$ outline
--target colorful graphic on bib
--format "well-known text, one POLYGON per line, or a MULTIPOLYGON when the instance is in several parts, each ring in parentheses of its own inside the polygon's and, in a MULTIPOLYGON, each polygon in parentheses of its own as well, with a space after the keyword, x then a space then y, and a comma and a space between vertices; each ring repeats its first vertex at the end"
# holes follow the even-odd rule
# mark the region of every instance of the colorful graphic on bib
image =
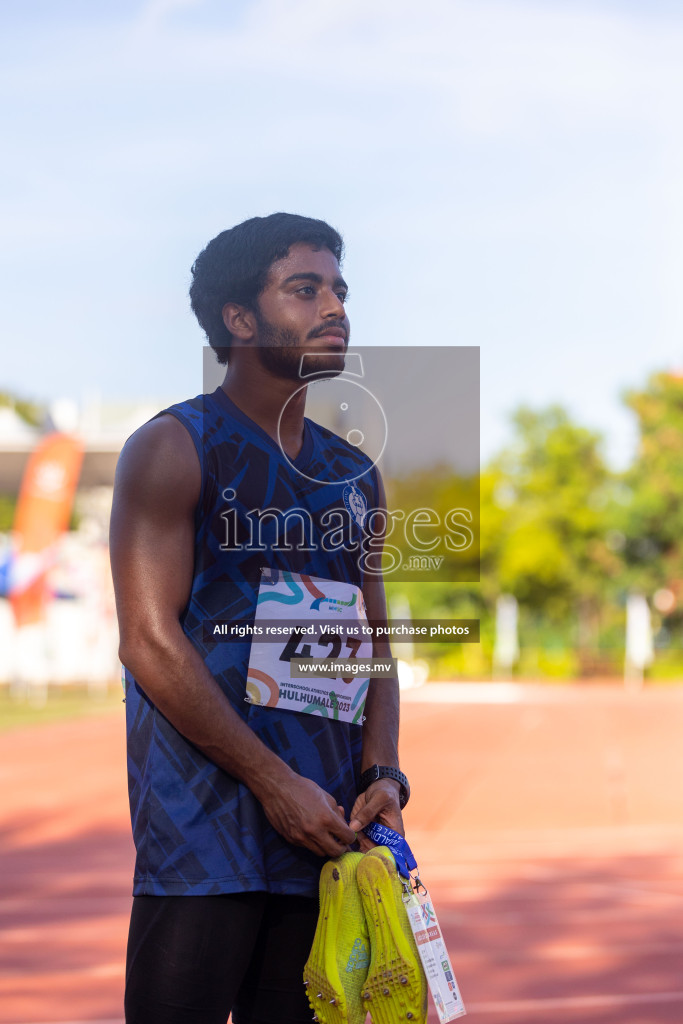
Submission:
POLYGON ((272 677, 256 668, 249 666, 246 690, 251 703, 272 707, 277 706, 279 695, 279 689, 277 684, 272 677))
POLYGON ((354 594, 349 602, 329 597, 322 596, 315 599, 310 605, 311 609, 320 610, 323 603, 328 603, 330 611, 339 611, 344 607, 352 607, 356 602, 356 594, 354 594))
MULTIPOLYGON (((282 590, 265 590, 261 589, 258 595, 257 604, 261 605, 267 602, 272 602, 290 605, 297 604, 303 601, 304 594, 300 586, 294 582, 290 573, 284 572, 279 574, 283 583, 289 588, 289 592, 282 592, 282 590)), ((273 582, 271 578, 266 581, 270 587, 276 587, 279 581, 273 582)))
MULTIPOLYGON (((263 575, 263 582, 268 584, 269 588, 277 587, 279 582, 285 583, 289 591, 285 592, 275 589, 262 589, 259 593, 257 600, 258 606, 272 601, 278 604, 295 605, 304 601, 304 592, 299 584, 295 582, 290 572, 270 573, 266 576, 266 571, 262 569, 263 575)), ((345 601, 338 598, 326 596, 321 589, 314 584, 310 577, 301 574, 298 578, 305 588, 314 598, 308 608, 319 611, 324 603, 329 604, 329 609, 337 611, 344 607, 353 607, 359 598, 359 594, 353 593, 349 601, 345 601)), ((361 605, 361 611, 365 610, 361 605)))

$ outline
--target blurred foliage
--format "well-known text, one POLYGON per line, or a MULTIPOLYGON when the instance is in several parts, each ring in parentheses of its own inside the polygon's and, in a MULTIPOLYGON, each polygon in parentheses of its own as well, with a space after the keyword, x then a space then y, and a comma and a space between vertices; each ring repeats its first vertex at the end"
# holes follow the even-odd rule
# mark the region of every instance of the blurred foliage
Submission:
MULTIPOLYGON (((11 408, 23 421, 32 426, 40 426, 44 419, 45 411, 43 406, 20 398, 9 392, 0 391, 0 408, 11 408)), ((16 495, 0 495, 0 533, 7 533, 12 530, 17 499, 16 495)))
MULTIPOLYGON (((523 406, 514 413, 512 442, 483 468, 480 479, 481 519, 481 583, 388 583, 389 602, 398 595, 409 601, 414 618, 480 617, 482 645, 418 645, 414 654, 429 659, 432 677, 491 678, 496 600, 502 594, 513 594, 519 605, 520 656, 515 671, 520 678, 562 678, 621 675, 623 671, 626 596, 637 589, 651 599, 657 590, 672 591, 671 606, 666 612, 653 610, 652 620, 657 656, 648 676, 655 678, 683 677, 683 615, 679 608, 683 593, 683 378, 667 372, 653 375, 643 390, 626 393, 625 402, 636 415, 640 439, 636 456, 626 472, 614 473, 605 462, 601 435, 573 422, 566 411, 556 405, 536 412, 523 406)), ((462 492, 462 481, 441 472, 430 484, 428 473, 400 483, 407 504, 416 493, 424 506, 437 499, 444 508, 462 492)))
POLYGON ((683 585, 683 553, 681 549, 683 534, 683 377, 660 372, 652 377, 643 392, 630 391, 625 396, 626 404, 635 412, 639 425, 640 441, 635 460, 623 478, 629 497, 616 524, 623 537, 623 560, 628 583, 648 593, 665 584, 678 593, 683 585))
POLYGON ((430 582, 437 584, 478 579, 479 567, 478 546, 480 505, 479 476, 458 476, 448 467, 438 465, 429 469, 387 481, 387 507, 390 512, 397 511, 401 518, 390 517, 385 550, 397 552, 401 568, 393 573, 387 571, 385 558, 385 580, 395 575, 418 583, 427 571, 430 582), (433 565, 428 568, 408 569, 412 558, 421 559, 429 555, 435 542, 434 554, 443 557, 439 565, 433 565), (448 537, 444 545, 439 544, 437 538, 448 537))
POLYGON ((611 494, 612 479, 601 452, 599 435, 572 423, 561 408, 554 406, 538 413, 523 407, 513 415, 514 438, 512 445, 493 460, 483 475, 487 485, 482 487, 482 549, 485 561, 481 572, 489 578, 490 570, 496 569, 490 581, 490 593, 512 593, 525 608, 545 614, 551 622, 565 619, 578 604, 588 609, 600 599, 606 577, 618 575, 620 564, 605 542, 611 494))
POLYGON ((4 495, 0 495, 0 533, 7 533, 11 531, 13 525, 16 503, 16 499, 12 496, 4 495))
POLYGON ((38 404, 18 397, 8 392, 0 392, 0 407, 9 408, 13 409, 21 419, 32 426, 40 426, 43 421, 45 414, 45 408, 38 404))

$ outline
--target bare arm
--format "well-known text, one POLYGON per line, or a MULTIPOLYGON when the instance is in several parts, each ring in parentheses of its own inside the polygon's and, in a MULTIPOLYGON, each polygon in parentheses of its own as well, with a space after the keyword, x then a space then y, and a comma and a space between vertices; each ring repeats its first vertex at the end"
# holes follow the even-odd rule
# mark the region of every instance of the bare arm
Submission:
MULTIPOLYGON (((398 678, 371 678, 365 706, 365 721, 363 725, 362 772, 374 764, 398 767, 399 700, 398 678)), ((383 779, 374 783, 356 799, 351 815, 350 827, 357 832, 371 821, 377 820, 404 835, 404 831, 399 801, 400 787, 397 781, 383 779)), ((382 575, 366 579, 363 591, 368 618, 386 624, 387 612, 382 575)), ((381 658, 391 657, 390 643, 382 639, 374 639, 373 644, 373 657, 381 658)), ((381 507, 387 508, 381 478, 378 476, 381 507)), ((359 837, 361 849, 369 849, 373 844, 365 837, 359 837)))
POLYGON ((248 786, 262 805, 269 821, 290 843, 306 847, 321 856, 338 856, 354 838, 333 798, 312 781, 298 775, 260 741, 232 707, 184 632, 178 620, 189 598, 193 575, 194 545, 194 513, 199 496, 201 475, 198 458, 189 434, 178 420, 168 415, 147 423, 128 440, 117 467, 111 525, 110 548, 120 634, 120 657, 149 698, 176 729, 222 769, 248 786))

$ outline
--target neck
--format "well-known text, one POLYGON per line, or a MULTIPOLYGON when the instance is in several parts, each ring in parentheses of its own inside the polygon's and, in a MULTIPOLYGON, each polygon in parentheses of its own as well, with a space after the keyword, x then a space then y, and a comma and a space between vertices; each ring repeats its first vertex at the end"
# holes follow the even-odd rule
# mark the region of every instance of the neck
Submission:
POLYGON ((301 381, 293 381, 274 376, 256 360, 249 360, 250 366, 245 366, 242 360, 236 358, 227 371, 221 387, 234 404, 279 444, 290 458, 295 458, 301 449, 303 438, 306 389, 301 387, 301 381), (299 392, 293 400, 289 400, 295 392, 299 392))

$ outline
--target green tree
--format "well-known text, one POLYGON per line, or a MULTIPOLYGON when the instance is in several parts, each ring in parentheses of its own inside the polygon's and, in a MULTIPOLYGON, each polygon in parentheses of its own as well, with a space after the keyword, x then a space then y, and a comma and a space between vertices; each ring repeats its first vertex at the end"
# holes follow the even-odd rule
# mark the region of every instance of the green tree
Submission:
POLYGON ((668 586, 676 593, 683 592, 683 549, 681 543, 683 536, 683 376, 672 373, 660 372, 651 376, 644 390, 627 392, 624 400, 638 418, 639 442, 635 459, 623 479, 626 491, 615 525, 621 538, 628 585, 642 589, 647 594, 652 594, 657 588, 668 586))
POLYGON ((572 422, 564 409, 554 405, 540 412, 522 407, 512 417, 515 434, 513 441, 487 468, 482 478, 482 569, 490 578, 489 590, 513 594, 525 610, 540 622, 574 625, 573 643, 583 652, 596 645, 601 610, 606 592, 616 587, 622 562, 609 543, 610 512, 614 501, 615 481, 603 458, 600 435, 572 422))

